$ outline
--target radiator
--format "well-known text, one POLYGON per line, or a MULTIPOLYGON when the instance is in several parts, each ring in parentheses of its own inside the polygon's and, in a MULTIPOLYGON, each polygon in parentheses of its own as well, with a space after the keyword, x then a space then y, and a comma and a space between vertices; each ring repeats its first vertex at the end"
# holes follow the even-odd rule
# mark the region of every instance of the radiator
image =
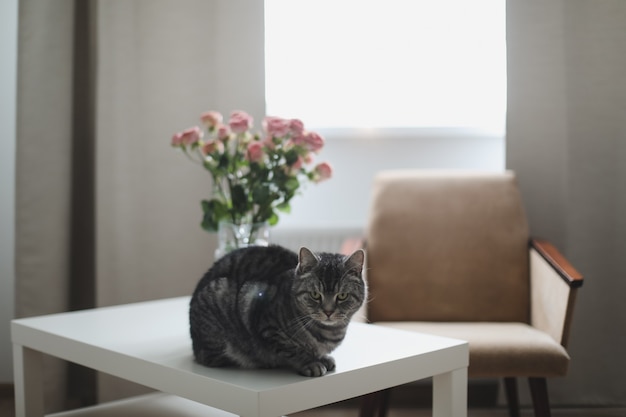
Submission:
POLYGON ((280 245, 292 250, 297 251, 300 247, 305 246, 313 251, 324 252, 339 252, 342 244, 347 238, 361 237, 363 232, 357 228, 283 228, 285 229, 276 228, 271 230, 270 239, 270 243, 280 245))

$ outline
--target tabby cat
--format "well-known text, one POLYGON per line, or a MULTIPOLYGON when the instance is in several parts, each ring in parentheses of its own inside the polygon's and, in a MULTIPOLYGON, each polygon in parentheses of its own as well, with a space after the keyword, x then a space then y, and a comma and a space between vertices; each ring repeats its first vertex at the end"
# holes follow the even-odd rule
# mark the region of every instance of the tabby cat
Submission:
POLYGON ((362 275, 364 252, 359 249, 350 256, 328 253, 314 253, 303 247, 298 254, 285 248, 274 245, 267 247, 249 247, 236 250, 222 257, 213 265, 199 282, 192 296, 190 306, 190 329, 194 355, 197 362, 210 367, 235 366, 249 368, 268 368, 283 367, 290 368, 305 376, 321 376, 335 368, 335 361, 329 354, 342 342, 351 318, 363 303, 366 290, 362 275))

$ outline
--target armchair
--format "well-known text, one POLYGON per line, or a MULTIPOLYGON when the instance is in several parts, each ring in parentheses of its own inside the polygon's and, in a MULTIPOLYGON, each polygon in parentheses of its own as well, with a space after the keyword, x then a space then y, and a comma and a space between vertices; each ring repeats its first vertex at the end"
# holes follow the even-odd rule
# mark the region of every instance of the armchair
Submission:
MULTIPOLYGON (((367 319, 374 324, 468 340, 470 349, 469 377, 503 377, 510 416, 519 416, 516 377, 528 378, 536 417, 550 416, 546 378, 566 375, 570 358, 566 350, 576 293, 583 281, 582 277, 548 241, 531 238, 514 172, 486 173, 423 171, 385 171, 375 177, 370 215, 365 240, 367 251, 367 276, 370 298, 367 308, 367 319)), ((389 390, 364 396, 360 417, 370 417, 378 411, 379 417, 385 417, 389 390)), ((346 241, 344 250, 353 250, 359 240, 346 241)))

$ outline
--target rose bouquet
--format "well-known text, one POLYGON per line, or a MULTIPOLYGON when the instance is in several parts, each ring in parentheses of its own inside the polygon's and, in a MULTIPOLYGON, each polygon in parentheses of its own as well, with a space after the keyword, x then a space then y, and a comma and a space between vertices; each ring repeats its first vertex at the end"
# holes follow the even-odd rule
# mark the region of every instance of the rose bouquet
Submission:
POLYGON ((211 175, 213 187, 210 198, 202 200, 203 217, 202 228, 211 232, 217 231, 220 222, 225 221, 237 225, 266 223, 273 226, 279 221, 278 212, 290 213, 290 202, 302 185, 308 182, 316 183, 332 177, 332 167, 326 162, 314 164, 314 156, 324 147, 324 140, 318 133, 306 131, 301 120, 275 117, 264 117, 261 133, 252 133, 253 117, 242 111, 233 111, 227 123, 223 123, 223 116, 219 112, 210 111, 200 115, 204 130, 197 126, 175 134, 172 138, 171 144, 205 169, 211 175))

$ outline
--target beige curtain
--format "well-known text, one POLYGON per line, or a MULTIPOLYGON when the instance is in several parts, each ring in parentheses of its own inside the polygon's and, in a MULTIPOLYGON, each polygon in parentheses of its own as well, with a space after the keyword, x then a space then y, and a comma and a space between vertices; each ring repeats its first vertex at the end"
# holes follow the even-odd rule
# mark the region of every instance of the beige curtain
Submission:
MULTIPOLYGON (((196 282, 212 261, 215 237, 200 230, 201 202, 211 185, 201 171, 169 146, 172 133, 197 123, 201 111, 244 109, 259 118, 264 114, 263 73, 263 2, 186 0, 182 1, 126 0, 59 0, 52 2, 20 0, 19 20, 16 265, 16 312, 19 317, 190 294, 196 282)), ((46 362, 46 408, 48 412, 119 397, 143 390, 59 361, 46 362)))
MULTIPOLYGON (((90 89, 85 87, 92 72, 88 43, 92 32, 88 30, 91 3, 85 2, 77 9, 72 1, 46 2, 20 1, 18 76, 18 90, 16 220, 16 313, 18 317, 42 314, 93 306, 93 196, 91 192, 93 181, 93 146, 92 121, 93 107, 89 99, 90 89), (79 298, 73 288, 85 290, 83 296, 79 298), (80 42, 75 42, 75 32, 80 42)), ((72 406, 82 394, 86 402, 93 402, 94 375, 86 372, 81 377, 86 393, 78 392, 80 388, 69 388, 67 396, 57 395, 67 390, 68 374, 77 375, 83 372, 74 366, 70 369, 60 362, 51 360, 46 363, 46 385, 47 403, 52 410, 67 403, 72 406)))
POLYGON ((626 334, 623 330, 626 326, 626 264, 623 260, 626 252, 626 101, 626 2, 619 0, 561 0, 557 1, 507 0, 508 91, 507 150, 507 168, 517 171, 533 235, 549 238, 557 244, 587 278, 577 301, 570 345, 572 360, 568 377, 549 382, 552 404, 623 405, 626 397, 626 334))

